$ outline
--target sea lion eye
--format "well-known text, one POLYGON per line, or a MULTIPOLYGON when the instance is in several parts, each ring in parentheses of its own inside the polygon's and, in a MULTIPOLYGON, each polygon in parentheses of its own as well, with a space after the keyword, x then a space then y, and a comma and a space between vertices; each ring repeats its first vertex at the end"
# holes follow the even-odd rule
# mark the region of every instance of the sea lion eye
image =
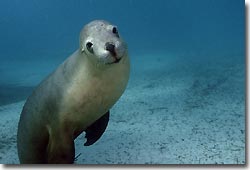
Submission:
POLYGON ((113 27, 112 32, 115 34, 119 33, 118 32, 116 27, 113 27))
POLYGON ((119 36, 118 32, 117 27, 113 27, 112 32, 118 36, 119 38, 119 36))
POLYGON ((91 53, 94 53, 93 48, 93 43, 89 42, 87 42, 86 46, 87 50, 91 53))

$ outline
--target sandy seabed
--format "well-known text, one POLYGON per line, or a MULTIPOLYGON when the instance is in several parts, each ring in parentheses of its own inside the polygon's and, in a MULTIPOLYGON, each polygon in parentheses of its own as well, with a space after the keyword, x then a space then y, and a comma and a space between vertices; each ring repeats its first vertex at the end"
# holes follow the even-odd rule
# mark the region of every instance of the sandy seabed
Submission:
MULTIPOLYGON (((149 55, 131 60, 131 77, 126 91, 120 99, 111 110, 111 115, 108 127, 102 137, 94 144, 88 147, 83 146, 85 141, 84 134, 80 135, 75 141, 76 157, 78 154, 76 164, 245 164, 245 65, 239 62, 237 57, 231 57, 231 60, 218 60, 211 58, 204 61, 200 61, 195 58, 188 60, 188 57, 182 57, 170 58, 166 55, 158 54, 153 58, 149 55)), ((17 126, 20 114, 25 101, 21 101, 0 107, 0 163, 5 164, 19 164, 16 146, 16 138, 17 126)))

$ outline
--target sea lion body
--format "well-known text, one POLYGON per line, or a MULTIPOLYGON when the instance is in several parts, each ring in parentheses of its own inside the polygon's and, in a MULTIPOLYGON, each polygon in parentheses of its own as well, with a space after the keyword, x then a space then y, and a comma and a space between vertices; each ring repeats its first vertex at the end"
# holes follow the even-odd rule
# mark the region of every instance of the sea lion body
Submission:
POLYGON ((108 30, 115 27, 108 22, 96 20, 85 26, 80 35, 80 48, 75 52, 36 88, 33 93, 27 100, 22 111, 18 127, 17 144, 20 163, 73 163, 75 154, 74 145, 74 139, 85 130, 90 139, 97 133, 99 127, 103 127, 92 142, 86 145, 89 145, 98 140, 105 129, 107 124, 107 116, 103 117, 115 103, 125 90, 129 76, 129 60, 126 45, 119 36, 115 35, 113 31, 108 30))

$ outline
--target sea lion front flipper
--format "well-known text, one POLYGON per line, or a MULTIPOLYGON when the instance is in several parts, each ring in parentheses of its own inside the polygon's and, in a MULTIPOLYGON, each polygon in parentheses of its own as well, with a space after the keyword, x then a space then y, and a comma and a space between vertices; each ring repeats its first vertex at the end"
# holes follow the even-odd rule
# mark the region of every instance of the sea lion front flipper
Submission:
POLYGON ((84 146, 88 146, 93 144, 94 143, 101 137, 105 130, 108 124, 109 118, 109 111, 102 116, 102 117, 97 120, 85 130, 86 134, 85 137, 87 140, 84 144, 84 146))

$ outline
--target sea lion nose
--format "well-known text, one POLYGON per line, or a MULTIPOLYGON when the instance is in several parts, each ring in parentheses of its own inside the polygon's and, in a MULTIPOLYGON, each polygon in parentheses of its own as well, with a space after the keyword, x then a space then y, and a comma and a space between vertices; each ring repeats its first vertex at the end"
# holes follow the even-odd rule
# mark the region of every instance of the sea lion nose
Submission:
POLYGON ((110 53, 115 53, 115 45, 109 42, 108 41, 105 45, 107 51, 112 52, 110 53))

